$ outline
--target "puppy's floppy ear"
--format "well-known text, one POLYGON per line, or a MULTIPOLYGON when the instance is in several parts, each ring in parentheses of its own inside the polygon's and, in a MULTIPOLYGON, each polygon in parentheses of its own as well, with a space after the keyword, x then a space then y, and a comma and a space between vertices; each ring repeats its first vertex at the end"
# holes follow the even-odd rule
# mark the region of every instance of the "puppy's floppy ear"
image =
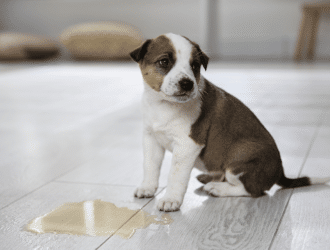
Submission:
POLYGON ((207 69, 208 61, 209 63, 209 58, 200 48, 198 44, 195 44, 196 47, 198 51, 201 61, 202 64, 205 70, 207 69))
POLYGON ((147 49, 151 41, 151 39, 146 40, 140 47, 139 47, 130 53, 131 58, 136 62, 138 62, 143 59, 146 53, 147 53, 147 49))
POLYGON ((192 45, 196 47, 197 50, 201 60, 201 62, 205 70, 207 69, 208 61, 209 63, 209 58, 200 48, 198 44, 192 41, 188 38, 184 36, 182 36, 186 39, 191 42, 192 45))

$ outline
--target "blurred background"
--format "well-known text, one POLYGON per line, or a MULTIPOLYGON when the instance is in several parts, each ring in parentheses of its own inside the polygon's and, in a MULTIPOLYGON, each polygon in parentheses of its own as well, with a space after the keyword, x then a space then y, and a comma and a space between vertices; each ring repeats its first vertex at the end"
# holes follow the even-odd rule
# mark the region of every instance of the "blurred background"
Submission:
MULTIPOLYGON (((10 31, 44 35, 57 39, 66 28, 76 24, 100 21, 122 21, 132 24, 143 32, 144 38, 152 38, 164 33, 171 32, 184 35, 197 42, 214 58, 225 60, 248 60, 252 59, 275 60, 292 60, 299 33, 302 16, 302 4, 307 3, 314 3, 318 1, 310 0, 185 0, 170 0, 164 1, 150 0, 135 1, 131 0, 16 0, 0 0, 0 31, 10 31)), ((330 14, 323 14, 319 22, 315 59, 320 60, 330 60, 330 14)))

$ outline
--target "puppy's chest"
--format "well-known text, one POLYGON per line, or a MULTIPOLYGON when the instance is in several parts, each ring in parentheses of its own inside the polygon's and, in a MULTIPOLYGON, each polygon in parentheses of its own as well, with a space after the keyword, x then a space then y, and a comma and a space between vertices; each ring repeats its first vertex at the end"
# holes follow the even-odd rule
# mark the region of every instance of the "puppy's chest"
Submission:
POLYGON ((191 127, 198 117, 199 113, 198 110, 190 109, 184 109, 183 106, 164 103, 151 105, 143 105, 144 121, 144 125, 147 129, 151 130, 156 139, 163 147, 172 152, 174 147, 177 143, 181 143, 188 139, 191 131, 191 127))

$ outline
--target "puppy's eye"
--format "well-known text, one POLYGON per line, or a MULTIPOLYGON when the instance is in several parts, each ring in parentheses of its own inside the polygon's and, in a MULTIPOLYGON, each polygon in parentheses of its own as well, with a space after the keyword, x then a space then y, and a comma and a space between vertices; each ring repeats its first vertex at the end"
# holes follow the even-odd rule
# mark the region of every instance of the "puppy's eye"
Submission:
POLYGON ((169 64, 169 60, 165 58, 160 60, 159 59, 158 63, 161 67, 166 68, 169 64))
POLYGON ((191 66, 194 71, 200 68, 200 66, 198 62, 193 62, 191 66))

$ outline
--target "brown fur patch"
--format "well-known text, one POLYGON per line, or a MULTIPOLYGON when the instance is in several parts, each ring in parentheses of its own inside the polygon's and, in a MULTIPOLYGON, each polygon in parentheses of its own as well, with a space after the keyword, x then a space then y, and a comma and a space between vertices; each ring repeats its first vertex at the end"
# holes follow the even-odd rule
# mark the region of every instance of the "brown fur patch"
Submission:
POLYGON ((147 48, 147 52, 144 57, 139 63, 142 74, 145 81, 150 87, 159 92, 162 86, 163 80, 166 75, 174 65, 176 58, 175 49, 170 39, 163 35, 152 40, 147 48), (161 67, 159 61, 163 59, 168 59, 169 63, 167 68, 161 67))
MULTIPOLYGON (((239 175, 239 179, 243 184, 245 188, 254 198, 262 195, 276 183, 284 187, 292 187, 305 186, 310 184, 310 178, 287 179, 284 175, 280 154, 273 138, 252 112, 241 102, 233 96, 209 82, 205 80, 204 88, 202 92, 202 105, 200 115, 196 121, 191 127, 190 136, 196 143, 205 146, 199 156, 210 175, 202 175, 197 178, 204 183, 211 181, 224 181, 224 173, 228 170, 234 175, 239 175)), ((148 40, 140 47, 135 50, 130 54, 133 60, 139 63, 144 79, 154 90, 160 91, 163 80, 165 76, 175 64, 176 58, 175 49, 169 38, 163 35, 154 39, 148 40), (164 58, 166 61, 166 67, 162 66, 164 58)), ((188 40, 194 45, 191 54, 190 63, 196 78, 199 83, 201 64, 206 70, 209 58, 202 52, 197 44, 188 40)))
POLYGON ((206 71, 209 59, 207 55, 201 50, 198 44, 194 42, 187 38, 188 37, 182 36, 186 39, 193 45, 189 62, 192 70, 196 79, 197 85, 200 81, 200 71, 202 64, 206 71))
POLYGON ((225 173, 221 173, 221 174, 212 175, 206 174, 201 174, 197 176, 197 178, 201 183, 206 184, 210 182, 221 182, 225 181, 225 173))
POLYGON ((188 37, 182 36, 186 39, 193 45, 193 49, 191 53, 191 59, 190 63, 192 66, 193 61, 197 59, 199 66, 202 65, 206 71, 209 60, 209 57, 201 50, 198 44, 194 42, 187 38, 188 37))
POLYGON ((189 61, 193 72, 197 83, 197 85, 200 81, 200 76, 201 62, 200 53, 196 47, 194 45, 191 54, 190 61, 189 61))
POLYGON ((140 66, 141 71, 143 76, 144 81, 153 89, 159 92, 161 88, 163 80, 163 79, 165 76, 157 72, 157 69, 152 65, 147 65, 143 67, 140 66))
POLYGON ((242 173, 240 178, 246 189, 252 196, 256 197, 264 194, 264 191, 269 189, 272 185, 278 181, 283 172, 280 156, 276 145, 272 137, 252 112, 242 103, 234 97, 206 80, 203 95, 203 102, 200 116, 192 126, 190 137, 197 143, 205 146, 201 153, 200 157, 208 171, 224 171, 229 170, 236 175, 242 173))

